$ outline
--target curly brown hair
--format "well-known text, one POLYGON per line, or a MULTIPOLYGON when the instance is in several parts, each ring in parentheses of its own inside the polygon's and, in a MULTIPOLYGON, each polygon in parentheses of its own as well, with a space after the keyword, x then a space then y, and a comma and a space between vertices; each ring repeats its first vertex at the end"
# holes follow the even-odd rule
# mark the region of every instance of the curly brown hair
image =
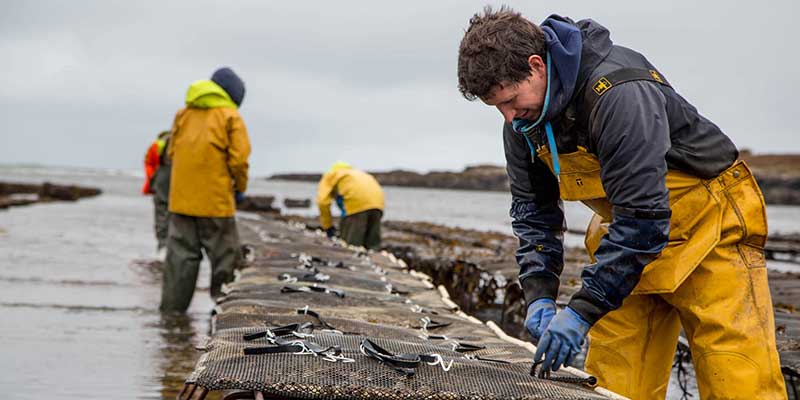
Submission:
POLYGON ((471 20, 459 47, 458 68, 459 91, 469 101, 489 96, 497 85, 511 83, 516 84, 527 78, 531 74, 528 59, 531 55, 545 56, 545 36, 540 27, 524 18, 521 14, 504 5, 497 11, 486 5, 482 14, 476 13, 471 20))

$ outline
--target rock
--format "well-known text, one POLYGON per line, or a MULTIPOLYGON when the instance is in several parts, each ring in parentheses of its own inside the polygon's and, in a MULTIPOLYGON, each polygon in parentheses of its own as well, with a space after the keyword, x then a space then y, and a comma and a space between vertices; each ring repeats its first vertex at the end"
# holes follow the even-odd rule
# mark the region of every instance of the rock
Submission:
POLYGON ((237 209, 243 211, 256 212, 279 213, 280 209, 273 208, 272 204, 273 204, 275 197, 267 195, 246 195, 244 200, 236 206, 237 209))
POLYGON ((0 182, 0 208, 25 205, 41 202, 58 201, 75 201, 82 198, 97 196, 103 192, 99 188, 84 187, 72 185, 60 185, 47 182, 40 184, 34 184, 10 182, 0 182))
POLYGON ((287 208, 309 208, 311 205, 311 199, 305 198, 307 199, 295 199, 288 198, 284 199, 284 206, 287 208))
POLYGON ((81 198, 99 195, 102 192, 96 188, 89 188, 74 186, 69 186, 57 185, 45 182, 39 191, 40 198, 48 198, 66 201, 75 201, 81 198))

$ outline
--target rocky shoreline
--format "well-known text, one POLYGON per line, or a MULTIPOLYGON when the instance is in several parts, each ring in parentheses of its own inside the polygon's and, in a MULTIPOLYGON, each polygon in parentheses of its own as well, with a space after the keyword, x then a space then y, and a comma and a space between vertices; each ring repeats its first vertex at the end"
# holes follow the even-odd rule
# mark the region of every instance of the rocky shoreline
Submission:
MULTIPOLYGON (((390 186, 490 191, 509 191, 509 185, 505 167, 493 165, 468 166, 462 172, 446 171, 434 171, 425 173, 403 170, 397 170, 382 172, 371 172, 382 185, 390 186)), ((800 205, 800 155, 755 155, 743 150, 740 157, 750 165, 763 192, 767 203, 781 205, 800 205)), ((321 177, 320 173, 286 173, 273 175, 267 179, 276 180, 318 182, 321 177)))
POLYGON ((82 198, 96 196, 101 194, 101 190, 97 188, 74 186, 76 185, 59 185, 46 182, 42 184, 34 184, 10 182, 0 182, 0 210, 11 207, 27 205, 41 202, 64 201, 76 201, 82 198))
MULTIPOLYGON (((370 172, 383 186, 393 186, 450 189, 494 191, 508 191, 508 181, 504 167, 489 165, 479 165, 477 166, 468 166, 462 172, 446 171, 434 171, 426 173, 421 173, 405 170, 395 170, 384 172, 370 172)), ((314 182, 318 182, 322 175, 318 173, 286 173, 272 175, 268 180, 280 180, 314 182)))

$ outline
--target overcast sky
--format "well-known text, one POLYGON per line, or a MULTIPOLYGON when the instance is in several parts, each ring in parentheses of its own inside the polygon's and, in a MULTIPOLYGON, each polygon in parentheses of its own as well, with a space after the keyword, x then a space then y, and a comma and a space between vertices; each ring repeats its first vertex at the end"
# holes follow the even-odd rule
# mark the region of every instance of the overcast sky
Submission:
MULTIPOLYGON (((478 102, 467 102, 458 93, 456 72, 457 50, 469 17, 488 3, 476 1, 321 1, 289 2, 247 1, 2 1, 0 30, 0 162, 139 169, 145 149, 159 130, 168 129, 191 81, 209 78, 216 66, 231 65, 243 78, 248 90, 241 112, 252 140, 251 174, 257 176, 278 172, 323 170, 339 158, 371 171, 399 168, 418 170, 457 169, 476 163, 504 164, 499 112, 478 102)), ((766 1, 530 1, 490 3, 509 4, 537 23, 553 12, 579 19, 592 18, 609 28, 614 42, 643 52, 684 96, 725 131, 739 147, 761 152, 800 153, 800 130, 797 121, 800 87, 797 17, 798 0, 766 1)))

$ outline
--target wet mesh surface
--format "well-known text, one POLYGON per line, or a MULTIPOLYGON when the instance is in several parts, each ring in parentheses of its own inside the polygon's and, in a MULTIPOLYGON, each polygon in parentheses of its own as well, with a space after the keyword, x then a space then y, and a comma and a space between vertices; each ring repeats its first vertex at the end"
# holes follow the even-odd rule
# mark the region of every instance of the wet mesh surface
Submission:
MULTIPOLYGON (((253 390, 263 392, 266 396, 307 399, 598 399, 606 397, 578 385, 539 379, 529 375, 532 355, 523 348, 501 340, 484 324, 476 324, 454 314, 434 290, 406 272, 388 256, 375 254, 365 255, 349 249, 333 246, 325 239, 274 221, 241 221, 242 242, 255 245, 256 257, 249 268, 242 270, 238 280, 227 287, 227 295, 218 303, 213 320, 213 332, 193 375, 186 381, 211 390, 253 390), (245 355, 244 348, 271 345, 265 337, 245 342, 243 335, 262 331, 266 328, 306 322, 314 324, 313 337, 304 339, 324 347, 339 346, 342 355, 353 362, 330 362, 321 356, 288 353, 245 355), (410 377, 362 353, 359 348, 365 337, 395 354, 438 354, 446 365, 452 360, 452 367, 446 372, 441 365, 421 364, 410 377), (328 281, 317 284, 346 292, 343 299, 328 293, 281 293, 281 288, 287 285, 298 287, 313 284, 309 282, 284 283, 278 278, 282 274, 301 276, 311 269, 330 276, 328 281), (324 322, 341 332, 326 331, 318 319, 296 312, 306 307, 318 313, 324 322), (459 352, 454 347, 458 344, 479 346, 478 350, 459 352), (302 264, 303 255, 318 257, 317 262, 302 264), (340 261, 349 268, 335 268, 340 261), (389 284, 401 292, 392 293, 389 284)), ((297 338, 289 335, 281 338, 292 340, 297 338)))

